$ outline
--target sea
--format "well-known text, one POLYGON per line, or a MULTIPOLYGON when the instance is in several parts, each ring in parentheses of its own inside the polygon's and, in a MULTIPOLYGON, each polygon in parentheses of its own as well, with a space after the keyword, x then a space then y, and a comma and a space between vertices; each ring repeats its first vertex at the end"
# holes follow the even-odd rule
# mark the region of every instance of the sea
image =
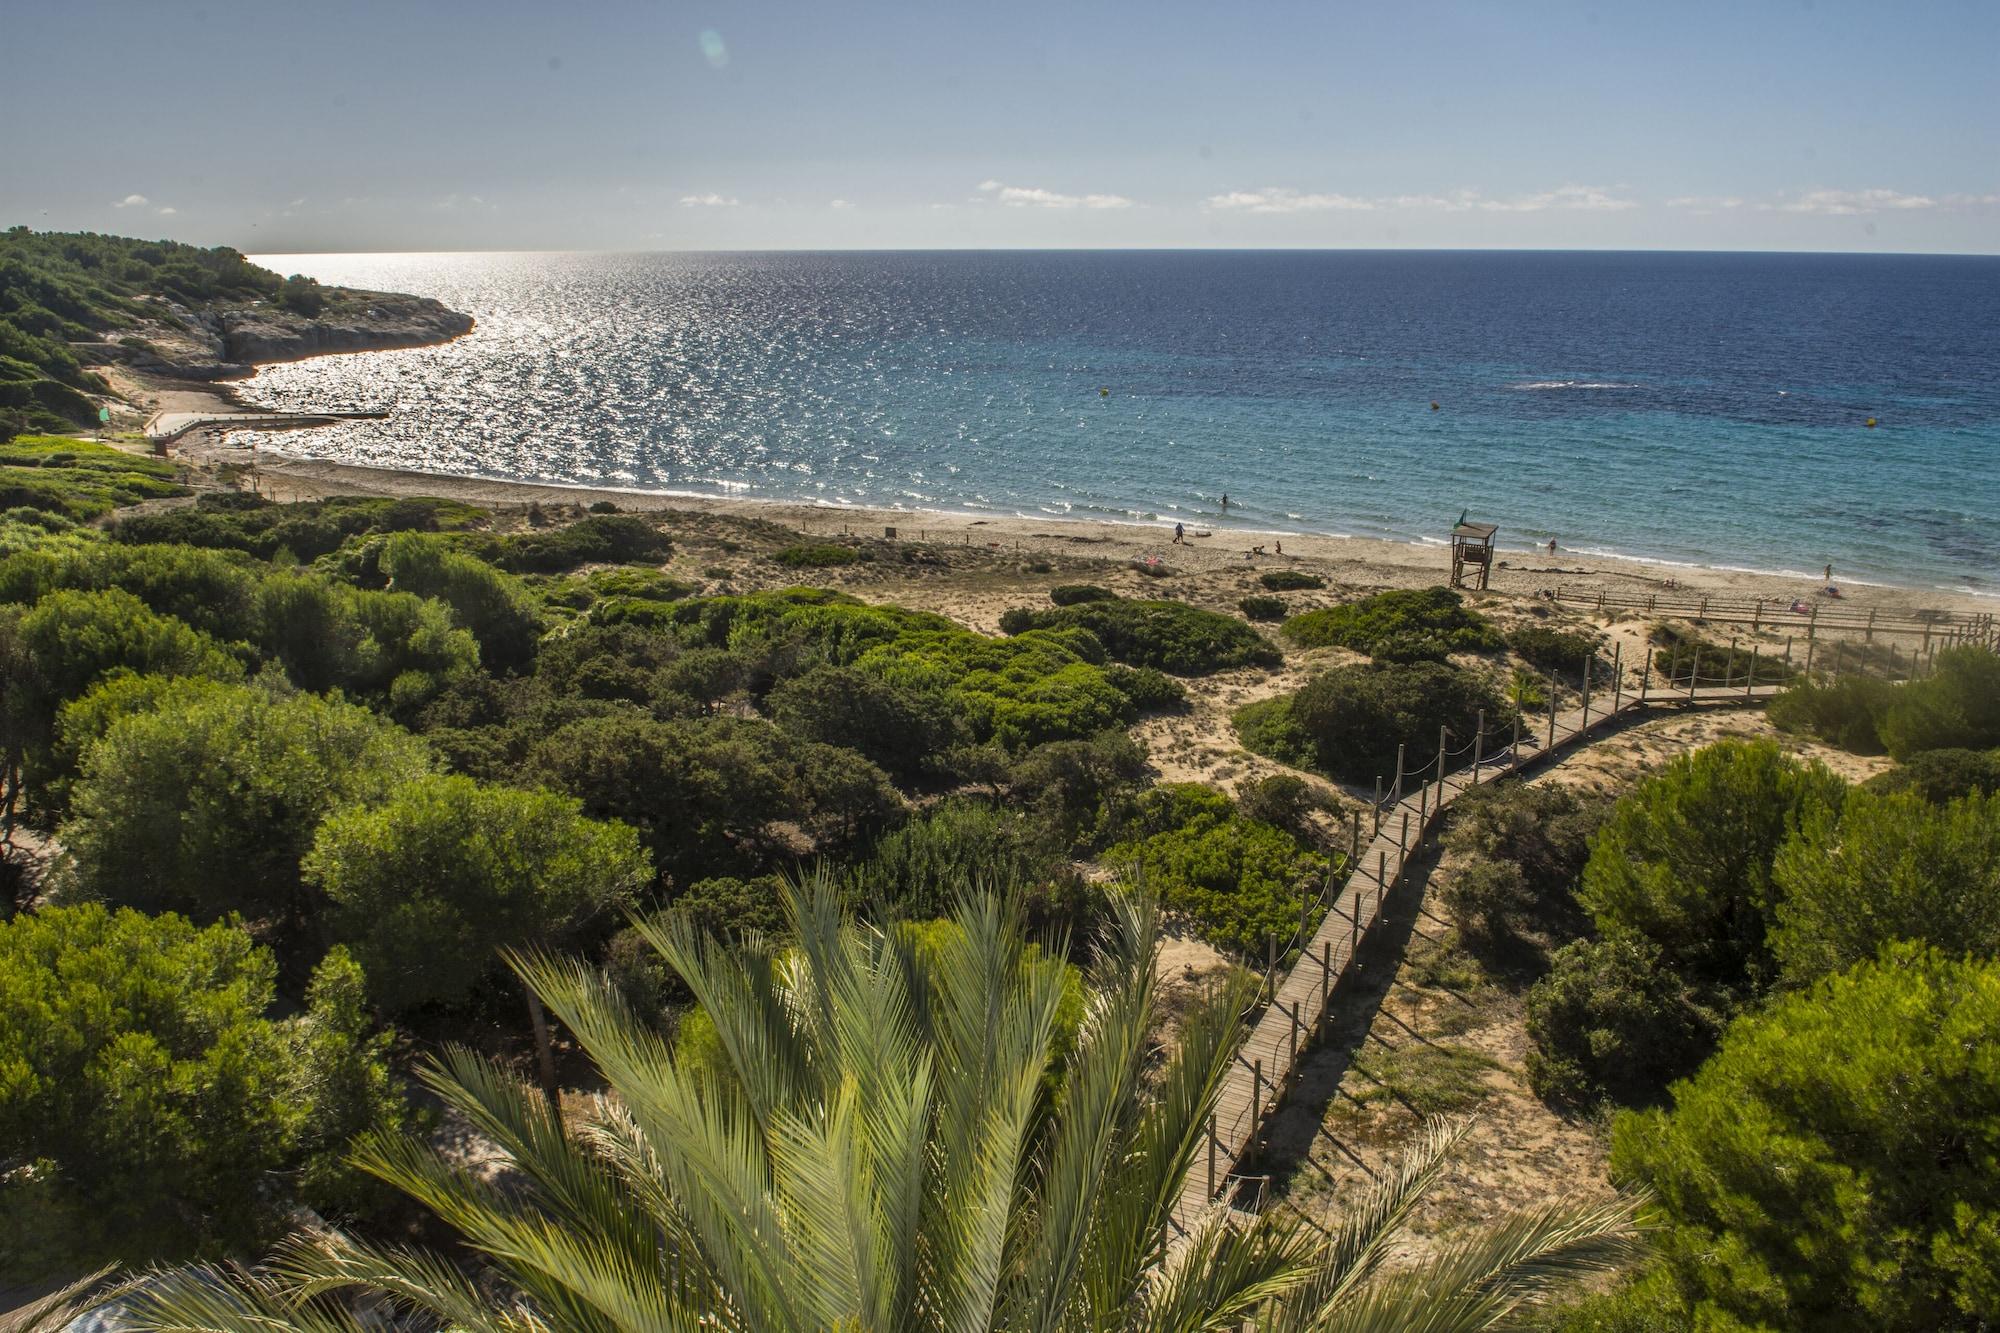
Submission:
POLYGON ((261 440, 294 455, 463 476, 856 506, 1439 542, 1462 514, 1499 525, 1501 546, 1520 550, 1556 539, 1566 552, 1808 576, 2000 595, 2000 257, 1710 253, 1290 251, 1000 251, 980 252, 358 254, 259 256, 261 264, 343 285, 430 295, 477 318, 476 331, 449 346, 320 358, 263 368, 243 387, 252 400, 288 410, 388 408, 390 417, 261 440))

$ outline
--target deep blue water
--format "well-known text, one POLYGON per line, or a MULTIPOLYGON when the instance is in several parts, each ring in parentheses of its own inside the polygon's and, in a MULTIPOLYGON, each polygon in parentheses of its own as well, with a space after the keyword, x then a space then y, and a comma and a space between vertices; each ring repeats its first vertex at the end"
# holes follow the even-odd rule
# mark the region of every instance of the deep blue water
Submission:
POLYGON ((1501 540, 1704 564, 1814 572, 1830 560, 1840 577, 2000 592, 2000 257, 1496 252, 906 252, 744 254, 287 256, 265 262, 332 282, 433 295, 480 320, 474 334, 448 347, 319 359, 260 371, 251 395, 281 406, 395 406, 394 418, 270 441, 292 453, 458 474, 859 504, 1434 539, 1464 510, 1501 525, 1501 540))

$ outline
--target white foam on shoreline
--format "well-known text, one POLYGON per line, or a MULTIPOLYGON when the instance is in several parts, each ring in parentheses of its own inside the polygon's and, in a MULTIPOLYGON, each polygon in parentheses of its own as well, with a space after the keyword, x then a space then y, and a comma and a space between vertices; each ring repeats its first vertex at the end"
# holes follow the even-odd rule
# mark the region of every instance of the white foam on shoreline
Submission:
MULTIPOLYGON (((551 489, 818 509, 833 512, 873 512, 900 515, 992 520, 996 515, 1015 521, 1057 524, 1094 524, 1160 532, 1163 540, 1170 537, 1171 524, 1162 520, 1015 512, 1001 516, 996 509, 964 509, 855 501, 844 497, 788 497, 742 493, 726 494, 683 488, 528 479, 479 473, 429 472, 417 468, 376 465, 291 453, 260 443, 261 453, 290 462, 500 485, 533 486, 551 489)), ((1594 558, 1646 566, 1808 581, 1817 587, 1821 576, 1814 572, 1717 563, 1628 553, 1609 547, 1559 547, 1558 556, 1594 558)), ((1222 536, 1377 541, 1431 552, 1446 546, 1446 540, 1432 536, 1368 535, 1310 529, 1277 529, 1233 526, 1227 519, 1204 515, 1201 520, 1222 536)), ((1836 584, 1914 592, 1946 592, 1988 600, 2000 600, 2000 589, 1979 589, 1957 585, 1909 584, 1839 575, 1836 584)), ((1531 556, 1544 554, 1539 543, 1516 548, 1497 547, 1500 552, 1531 556)), ((717 482, 718 487, 748 487, 749 483, 717 482)))

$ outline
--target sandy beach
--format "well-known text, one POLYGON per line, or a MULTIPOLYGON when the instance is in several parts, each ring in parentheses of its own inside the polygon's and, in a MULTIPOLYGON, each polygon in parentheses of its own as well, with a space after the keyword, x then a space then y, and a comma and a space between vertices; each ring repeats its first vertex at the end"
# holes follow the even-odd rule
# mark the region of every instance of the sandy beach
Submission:
MULTIPOLYGON (((1031 561, 1063 557, 1121 566, 1156 557, 1174 574, 1239 574, 1289 567, 1323 576, 1339 591, 1428 586, 1446 581, 1451 560, 1443 539, 1450 519, 1442 519, 1436 544, 1325 535, 1190 529, 1183 545, 1174 545, 1172 526, 824 505, 759 497, 716 497, 554 485, 386 469, 291 457, 267 447, 253 451, 220 428, 192 432, 172 445, 172 455, 202 473, 255 465, 255 483, 265 495, 285 501, 340 494, 431 495, 489 506, 586 505, 605 499, 631 512, 679 511, 738 516, 782 525, 810 537, 884 537, 892 527, 898 539, 978 547, 1031 561)), ((1472 517, 1500 525, 1491 592, 1529 598, 1557 588, 1644 594, 1651 592, 1788 602, 1820 597, 1819 576, 1702 567, 1535 548, 1507 540, 1507 515, 1480 513, 1472 517)), ((157 410, 225 415, 251 411, 228 386, 164 380, 124 370, 115 386, 142 411, 121 423, 133 427, 157 410)), ((1886 614, 1924 609, 1990 614, 1996 600, 1940 589, 1845 582, 1835 570, 1843 607, 1886 614)))

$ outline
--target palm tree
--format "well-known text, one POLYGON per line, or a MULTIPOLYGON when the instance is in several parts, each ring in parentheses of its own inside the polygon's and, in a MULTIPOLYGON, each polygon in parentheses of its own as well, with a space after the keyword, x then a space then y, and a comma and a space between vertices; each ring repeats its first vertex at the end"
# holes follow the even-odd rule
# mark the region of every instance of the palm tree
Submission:
POLYGON ((724 948, 677 922, 639 926, 712 1018, 722 1059, 688 1059, 632 1014, 605 979, 575 961, 515 957, 513 966, 594 1059, 610 1090, 568 1118, 492 1065, 455 1050, 426 1072, 426 1083, 506 1152, 519 1180, 493 1184, 405 1136, 365 1141, 356 1161, 452 1225, 487 1268, 475 1278, 443 1259, 326 1232, 293 1237, 260 1272, 181 1271, 156 1282, 136 1301, 139 1326, 167 1330, 349 1329, 359 1325, 331 1295, 364 1291, 467 1330, 1220 1329, 1255 1320, 1275 1329, 1489 1329, 1567 1278, 1610 1268, 1632 1247, 1631 1208, 1550 1209, 1514 1220, 1403 1271, 1384 1265, 1396 1233, 1463 1129, 1435 1127, 1407 1164, 1329 1233, 1279 1209, 1246 1220, 1220 1207, 1182 1235, 1171 1217, 1232 1054, 1247 991, 1226 984, 1189 1016, 1171 1053, 1155 1051, 1157 917, 1149 905, 1121 895, 1085 980, 1082 1014, 1065 1040, 1066 963, 1025 943, 1010 912, 992 897, 969 897, 949 930, 873 929, 844 920, 829 885, 818 881, 786 895, 797 946, 724 948))

